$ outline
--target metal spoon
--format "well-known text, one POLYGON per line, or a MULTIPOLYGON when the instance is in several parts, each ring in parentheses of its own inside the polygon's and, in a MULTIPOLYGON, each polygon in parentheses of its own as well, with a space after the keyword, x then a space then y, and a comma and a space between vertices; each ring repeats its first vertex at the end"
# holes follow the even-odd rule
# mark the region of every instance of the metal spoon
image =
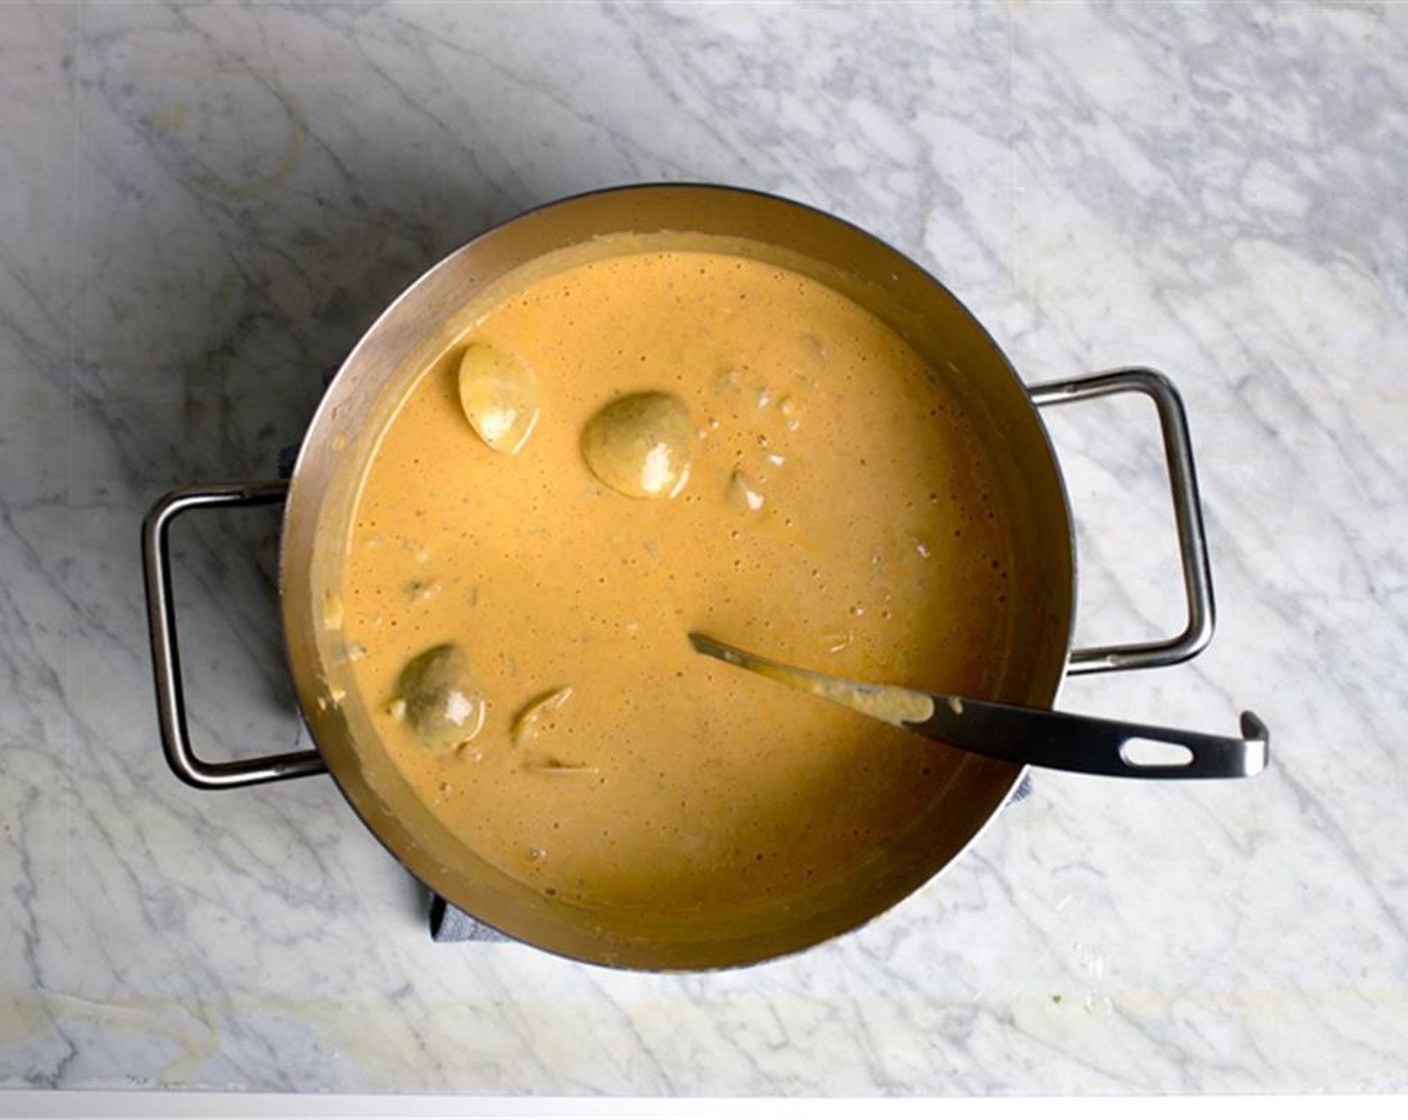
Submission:
POLYGON ((1269 731, 1251 711, 1241 713, 1241 739, 1052 711, 889 686, 854 682, 786 664, 724 644, 699 633, 690 633, 690 641, 698 651, 958 749, 1009 762, 1088 774, 1144 778, 1216 778, 1249 777, 1262 772, 1268 761, 1269 731))

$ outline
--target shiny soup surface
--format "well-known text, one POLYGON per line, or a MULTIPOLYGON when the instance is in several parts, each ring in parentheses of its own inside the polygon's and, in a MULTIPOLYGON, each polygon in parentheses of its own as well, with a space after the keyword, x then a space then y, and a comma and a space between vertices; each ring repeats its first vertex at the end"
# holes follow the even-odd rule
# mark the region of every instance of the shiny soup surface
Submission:
POLYGON ((462 338, 417 374, 365 466, 346 549, 339 615, 357 688, 395 765, 445 824, 484 859, 545 892, 589 904, 688 908, 776 899, 869 857, 949 781, 956 756, 917 737, 694 652, 686 635, 695 630, 778 659, 859 679, 981 695, 994 687, 1010 565, 994 482, 956 398, 897 334, 868 311, 816 279, 742 254, 635 247, 630 251, 526 280, 475 315, 462 338))

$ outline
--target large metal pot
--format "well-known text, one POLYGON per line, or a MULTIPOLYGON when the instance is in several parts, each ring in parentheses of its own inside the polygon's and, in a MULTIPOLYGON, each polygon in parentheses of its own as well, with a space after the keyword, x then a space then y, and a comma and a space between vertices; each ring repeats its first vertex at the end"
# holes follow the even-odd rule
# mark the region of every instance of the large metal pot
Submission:
POLYGON ((182 488, 161 498, 146 519, 144 545, 160 725, 167 758, 178 777, 202 789, 223 789, 329 771, 362 819, 405 866, 447 900, 518 940, 582 960, 640 969, 697 968, 744 964, 804 948, 867 921, 916 889, 952 861, 1000 807, 1022 774, 1019 765, 967 756, 947 789, 863 874, 842 874, 803 906, 779 904, 682 917, 640 907, 603 912, 549 896, 489 865, 450 834, 400 777, 358 706, 327 703, 346 670, 329 648, 323 598, 336 581, 336 553, 357 481, 356 464, 386 419, 385 378, 446 344, 447 319, 470 295, 546 253, 608 234, 680 231, 744 238, 835 286, 888 322, 961 394, 976 427, 1003 465, 1003 500, 1014 508, 1020 565, 1011 574, 1012 623, 995 639, 1009 647, 1002 699, 1037 707, 1051 706, 1064 674, 1169 664, 1194 656, 1212 636, 1213 602, 1188 436, 1179 398, 1166 378, 1149 370, 1124 370, 1027 389, 987 332, 952 294, 904 256, 854 226, 805 206, 758 193, 710 186, 641 186, 583 195, 533 211, 474 240, 434 267, 392 304, 363 337, 332 381, 307 433, 290 481, 182 488), (318 750, 221 764, 201 761, 188 744, 171 601, 167 530, 173 518, 190 508, 285 501, 281 567, 282 607, 288 654, 300 704, 318 750), (1148 645, 1071 651, 1075 583, 1074 539, 1063 481, 1037 407, 1118 392, 1146 393, 1158 408, 1170 472, 1188 606, 1188 625, 1178 637, 1148 645))

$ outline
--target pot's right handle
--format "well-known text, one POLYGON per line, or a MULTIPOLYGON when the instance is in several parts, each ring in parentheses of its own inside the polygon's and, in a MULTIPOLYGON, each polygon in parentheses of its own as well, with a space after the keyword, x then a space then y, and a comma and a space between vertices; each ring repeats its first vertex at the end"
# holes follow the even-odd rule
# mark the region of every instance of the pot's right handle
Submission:
POLYGON ((1148 396, 1156 406, 1161 428, 1172 496, 1188 612, 1186 628, 1177 636, 1157 642, 1077 649, 1070 655, 1068 671, 1075 674, 1172 665, 1194 657, 1205 648, 1213 635, 1215 614, 1210 567, 1187 421, 1181 398, 1171 381, 1162 372, 1133 366, 1064 381, 1042 383, 1028 388, 1032 401, 1038 408, 1134 391, 1148 396))
POLYGON ((275 504, 284 501, 288 486, 285 481, 182 487, 159 498, 144 519, 142 534, 143 560, 160 732, 165 756, 175 775, 198 789, 228 789, 326 772, 325 764, 317 750, 224 762, 209 762, 198 757, 190 745, 180 668, 168 541, 170 523, 181 513, 198 508, 275 504))

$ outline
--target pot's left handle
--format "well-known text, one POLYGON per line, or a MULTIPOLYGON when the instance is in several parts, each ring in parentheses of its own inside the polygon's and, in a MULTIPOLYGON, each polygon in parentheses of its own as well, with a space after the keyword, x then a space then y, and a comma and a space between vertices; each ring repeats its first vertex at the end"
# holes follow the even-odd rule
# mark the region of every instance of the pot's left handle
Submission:
POLYGON ((142 535, 144 573, 160 732, 164 753, 174 774, 198 789, 227 789, 324 773, 327 769, 317 750, 222 762, 207 762, 198 757, 190 745, 181 677, 168 540, 170 524, 182 513, 198 508, 269 505, 284 502, 289 484, 285 480, 181 487, 159 498, 144 519, 142 535))

